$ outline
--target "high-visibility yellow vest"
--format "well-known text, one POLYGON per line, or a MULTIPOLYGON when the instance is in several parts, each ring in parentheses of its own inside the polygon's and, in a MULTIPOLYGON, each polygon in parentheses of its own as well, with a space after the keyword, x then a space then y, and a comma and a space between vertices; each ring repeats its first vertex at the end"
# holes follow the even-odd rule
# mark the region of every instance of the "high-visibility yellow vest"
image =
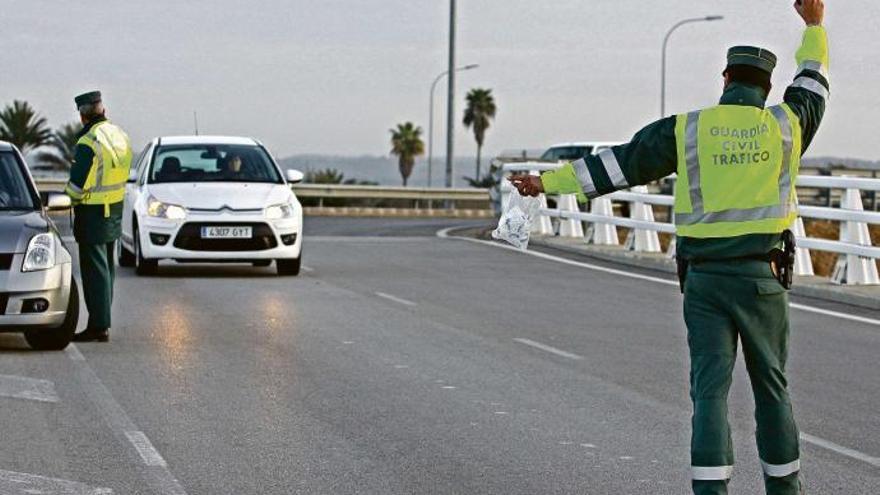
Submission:
POLYGON ((722 105, 677 116, 676 133, 678 161, 674 208, 676 228, 680 236, 700 238, 718 238, 754 234, 780 233, 791 226, 797 214, 795 183, 799 169, 802 146, 800 121, 786 104, 765 109, 735 105, 722 105))
POLYGON ((109 205, 123 201, 125 193, 125 185, 129 176, 132 159, 132 153, 129 138, 123 130, 108 121, 103 121, 93 126, 89 131, 78 140, 77 144, 89 147, 95 154, 85 183, 81 191, 71 191, 81 194, 81 198, 75 198, 80 204, 99 205, 105 205, 105 216, 109 216, 109 205))

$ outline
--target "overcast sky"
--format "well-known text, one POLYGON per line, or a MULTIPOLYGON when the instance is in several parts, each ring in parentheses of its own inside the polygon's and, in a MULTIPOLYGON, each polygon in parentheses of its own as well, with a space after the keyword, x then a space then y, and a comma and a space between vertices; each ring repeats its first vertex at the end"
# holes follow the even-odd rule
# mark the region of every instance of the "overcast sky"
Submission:
MULTIPOLYGON (((48 0, 0 0, 0 104, 16 99, 29 100, 55 125, 75 119, 74 94, 101 88, 113 119, 127 129, 138 147, 154 136, 193 132, 192 112, 197 109, 202 133, 248 135, 262 139, 278 157, 299 153, 387 155, 390 126, 409 119, 427 130, 429 83, 446 67, 448 36, 448 0, 265 0, 250 2, 235 0, 103 0, 99 2, 48 0)), ((643 125, 659 116, 660 43, 667 29, 681 18, 711 14, 726 15, 725 21, 687 25, 676 32, 670 44, 668 110, 675 113, 716 103, 726 48, 734 44, 762 44, 780 56, 772 99, 780 98, 795 69, 794 56, 803 28, 788 0, 459 0, 458 61, 481 64, 481 68, 458 75, 457 113, 461 113, 465 91, 473 87, 493 88, 499 112, 486 140, 487 155, 509 148, 541 148, 556 142, 578 140, 626 140, 643 125)), ((832 55, 832 96, 827 117, 810 154, 878 159, 876 130, 880 111, 880 36, 876 36, 880 5, 876 0, 826 0, 832 55)), ((435 150, 442 155, 445 132, 445 86, 439 86, 436 99, 435 150)), ((473 154, 473 138, 457 125, 456 155, 473 154)))

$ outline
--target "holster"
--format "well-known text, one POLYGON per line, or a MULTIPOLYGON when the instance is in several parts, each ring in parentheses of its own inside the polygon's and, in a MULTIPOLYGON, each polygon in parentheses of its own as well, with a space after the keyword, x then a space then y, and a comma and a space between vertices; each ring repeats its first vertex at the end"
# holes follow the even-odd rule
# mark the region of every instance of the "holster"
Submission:
POLYGON ((776 270, 775 275, 780 284, 787 290, 791 289, 793 282, 793 275, 796 256, 796 242, 794 234, 791 230, 785 230, 782 234, 782 249, 774 249, 769 254, 771 262, 776 270))
POLYGON ((683 295, 684 292, 685 284, 688 270, 689 266, 689 261, 678 257, 676 257, 677 271, 678 278, 679 280, 680 290, 683 295))

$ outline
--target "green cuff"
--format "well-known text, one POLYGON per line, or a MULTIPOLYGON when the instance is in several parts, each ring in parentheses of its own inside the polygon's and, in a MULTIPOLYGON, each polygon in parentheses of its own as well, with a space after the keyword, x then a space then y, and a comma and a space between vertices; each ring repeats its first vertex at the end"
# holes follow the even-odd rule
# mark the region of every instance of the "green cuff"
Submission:
POLYGON ((541 175, 541 181, 545 194, 576 194, 578 202, 585 203, 587 199, 583 192, 573 167, 571 163, 566 163, 564 166, 554 171, 547 172, 541 175))

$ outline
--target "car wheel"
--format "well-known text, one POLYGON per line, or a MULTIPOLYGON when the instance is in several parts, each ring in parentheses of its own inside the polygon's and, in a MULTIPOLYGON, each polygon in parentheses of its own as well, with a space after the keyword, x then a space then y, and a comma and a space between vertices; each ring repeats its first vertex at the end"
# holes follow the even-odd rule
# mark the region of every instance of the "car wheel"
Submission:
POLYGON ((300 257, 292 259, 277 259, 276 262, 277 274, 283 276, 297 276, 300 272, 302 254, 300 257))
POLYGON ((271 265, 272 261, 273 260, 256 260, 258 261, 253 261, 252 264, 255 267, 267 267, 271 265))
POLYGON ((121 239, 117 241, 117 257, 119 266, 124 267, 130 268, 135 266, 136 262, 134 253, 125 248, 123 244, 121 239))
POLYGON ((135 270, 137 275, 155 275, 158 270, 158 260, 146 259, 143 257, 139 232, 137 225, 135 224, 133 231, 135 252, 135 264, 136 262, 135 270))
POLYGON ((56 328, 25 332, 24 336, 30 347, 35 350, 63 350, 68 346, 75 332, 79 317, 79 294, 77 285, 75 279, 71 278, 71 283, 67 309, 65 318, 61 326, 56 328))

